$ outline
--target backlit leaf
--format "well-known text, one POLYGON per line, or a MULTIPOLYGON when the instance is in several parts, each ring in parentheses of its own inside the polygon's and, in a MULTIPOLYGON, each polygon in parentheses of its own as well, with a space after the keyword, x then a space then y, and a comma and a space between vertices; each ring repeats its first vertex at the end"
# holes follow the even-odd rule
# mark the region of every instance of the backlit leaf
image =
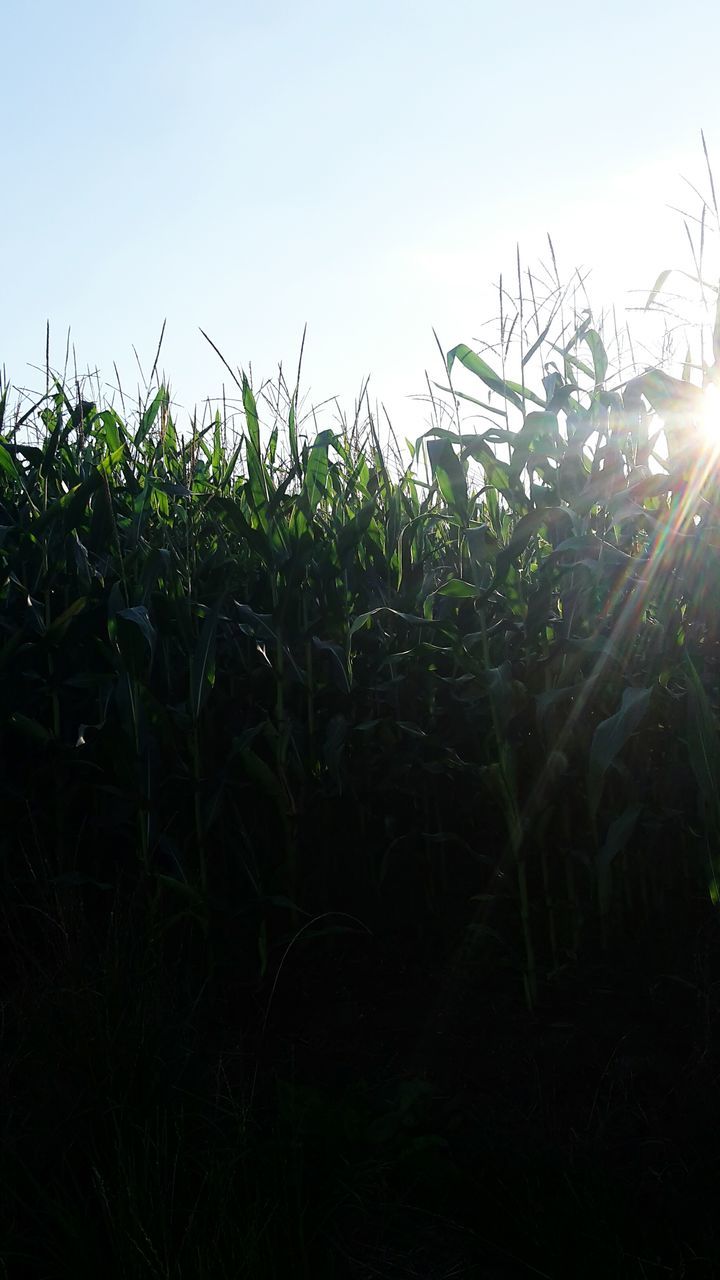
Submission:
POLYGON ((590 750, 588 778, 588 798, 591 814, 596 815, 602 794, 606 774, 640 724, 648 709, 653 689, 633 687, 624 689, 620 708, 615 714, 598 724, 595 730, 590 750))

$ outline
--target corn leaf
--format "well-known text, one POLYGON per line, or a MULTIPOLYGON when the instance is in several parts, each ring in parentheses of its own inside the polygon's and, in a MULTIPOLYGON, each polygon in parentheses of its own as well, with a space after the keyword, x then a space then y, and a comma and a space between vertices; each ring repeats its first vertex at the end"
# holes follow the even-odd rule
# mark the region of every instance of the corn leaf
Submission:
POLYGON ((607 772, 640 724, 648 708, 654 689, 633 687, 624 689, 620 708, 615 714, 598 724, 595 730, 590 750, 588 778, 588 798, 590 810, 593 816, 597 813, 607 772))

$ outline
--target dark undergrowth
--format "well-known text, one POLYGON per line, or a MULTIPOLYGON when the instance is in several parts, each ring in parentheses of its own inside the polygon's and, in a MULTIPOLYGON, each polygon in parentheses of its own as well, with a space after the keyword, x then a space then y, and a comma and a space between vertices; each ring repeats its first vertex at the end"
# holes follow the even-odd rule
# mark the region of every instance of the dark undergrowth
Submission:
POLYGON ((220 965, 209 977, 203 937, 169 950, 156 941, 144 911, 116 903, 104 938, 74 909, 38 892, 5 912, 5 933, 24 956, 6 996, 3 1027, 3 1262, 8 1276, 356 1276, 415 1277, 714 1276, 720 1252, 715 1196, 718 1176, 718 929, 705 904, 664 937, 649 929, 601 960, 582 954, 569 971, 541 984, 532 1015, 502 947, 480 949, 468 936, 461 951, 398 933, 300 936, 281 966, 275 961, 262 982, 220 965))

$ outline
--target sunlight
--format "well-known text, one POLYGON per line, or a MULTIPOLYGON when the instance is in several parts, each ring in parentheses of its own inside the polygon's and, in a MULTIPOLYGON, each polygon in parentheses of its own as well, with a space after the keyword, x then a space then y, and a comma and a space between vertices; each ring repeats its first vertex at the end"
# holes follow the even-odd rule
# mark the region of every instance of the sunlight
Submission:
MULTIPOLYGON (((697 459, 704 458, 706 467, 720 452, 720 386, 711 382, 705 388, 702 394, 702 408, 700 414, 693 415, 689 422, 686 418, 685 430, 680 433, 684 436, 684 447, 689 446, 697 459), (686 434, 689 427, 690 435, 686 434)), ((650 459, 650 471, 658 472, 668 465, 668 425, 661 414, 655 413, 655 431, 662 434, 650 459)))
POLYGON ((709 383, 703 393, 703 407, 700 422, 700 427, 704 441, 715 451, 720 449, 720 388, 714 383, 709 383))

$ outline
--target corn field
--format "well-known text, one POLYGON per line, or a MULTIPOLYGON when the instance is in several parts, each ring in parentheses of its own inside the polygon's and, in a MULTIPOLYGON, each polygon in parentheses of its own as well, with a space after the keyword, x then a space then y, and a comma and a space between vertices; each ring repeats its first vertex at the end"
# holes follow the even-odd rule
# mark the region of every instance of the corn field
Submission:
MULTIPOLYGON (((241 408, 180 431, 167 386, 154 384, 129 411, 46 368, 46 390, 29 403, 4 383, 0 400, 0 602, 1 850, 8 946, 22 973, 50 974, 81 919, 84 955, 112 953, 122 917, 170 974, 192 956, 193 972, 220 986, 234 973, 261 989, 291 971, 294 946, 355 932, 409 941, 430 956, 453 952, 491 984, 506 974, 529 1013, 562 976, 636 937, 659 941, 719 906, 720 838, 720 433, 711 436, 712 394, 720 382, 720 322, 710 326, 712 355, 675 371, 629 364, 621 344, 559 285, 539 304, 521 296, 501 314, 499 343, 480 352, 462 344, 443 354, 444 382, 429 389, 432 425, 402 445, 361 405, 354 422, 320 429, 302 411, 298 387, 253 388, 242 371, 233 374, 241 408)), ((122 1274, 182 1274, 168 1263, 142 1270, 122 1274)), ((301 1249, 295 1274, 312 1274, 301 1249)))
POLYGON ((142 884, 166 923, 194 922, 209 937, 226 923, 264 955, 269 927, 296 926, 298 918, 335 910, 422 927, 460 883, 489 919, 506 898, 522 935, 522 974, 531 1001, 539 972, 559 967, 597 927, 604 938, 705 889, 716 897, 718 585, 717 444, 702 434, 703 390, 655 369, 616 385, 601 336, 587 316, 560 345, 542 328, 524 358, 554 356, 538 390, 505 377, 464 345, 447 353, 447 379, 461 365, 475 375, 494 424, 468 433, 453 423, 428 430, 398 463, 370 422, 369 446, 347 427, 305 437, 297 427, 297 395, 289 396, 287 418, 262 432, 254 390, 242 379, 243 426, 231 432, 220 417, 181 441, 162 386, 134 418, 76 397, 57 380, 28 412, 2 423, 2 714, 7 761, 3 784, 5 864, 15 876, 32 864, 60 891, 107 883, 142 884), (658 459, 656 414, 670 446, 661 466, 658 459))

